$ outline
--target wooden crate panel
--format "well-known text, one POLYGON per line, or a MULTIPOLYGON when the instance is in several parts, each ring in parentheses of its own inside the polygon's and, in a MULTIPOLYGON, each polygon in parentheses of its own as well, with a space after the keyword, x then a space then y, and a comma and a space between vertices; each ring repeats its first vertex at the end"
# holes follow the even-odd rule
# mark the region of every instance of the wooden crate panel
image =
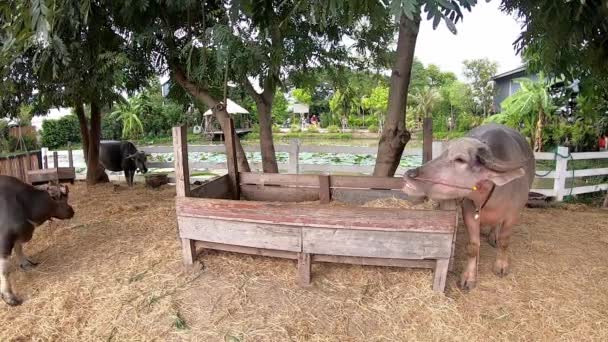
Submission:
POLYGON ((178 216, 179 229, 181 238, 224 244, 267 249, 298 252, 302 251, 301 235, 301 231, 299 227, 295 227, 258 223, 230 221, 192 217, 188 217, 178 216))
POLYGON ((410 198, 402 191, 398 190, 377 190, 365 189, 343 188, 331 188, 331 196, 332 200, 351 204, 356 204, 360 205, 372 201, 380 199, 393 198, 406 200, 410 198))
POLYGON ((456 223, 456 211, 408 210, 389 208, 348 207, 295 203, 244 201, 216 200, 178 197, 176 201, 177 216, 185 216, 245 222, 252 222, 296 226, 327 228, 346 228, 356 230, 405 231, 454 234, 456 223))
POLYGON ((299 187, 265 186, 259 185, 248 185, 244 184, 240 186, 242 198, 249 201, 266 201, 289 202, 300 202, 315 201, 319 200, 319 188, 299 187))
POLYGON ((420 259, 449 258, 452 245, 452 236, 448 234, 434 234, 410 232, 395 232, 336 229, 310 228, 306 227, 303 230, 303 253, 366 257, 408 259, 420 259))
POLYGON ((190 191, 190 196, 195 197, 201 198, 220 199, 232 199, 232 193, 230 189, 231 185, 229 180, 228 175, 225 175, 214 179, 200 186, 195 188, 190 191))

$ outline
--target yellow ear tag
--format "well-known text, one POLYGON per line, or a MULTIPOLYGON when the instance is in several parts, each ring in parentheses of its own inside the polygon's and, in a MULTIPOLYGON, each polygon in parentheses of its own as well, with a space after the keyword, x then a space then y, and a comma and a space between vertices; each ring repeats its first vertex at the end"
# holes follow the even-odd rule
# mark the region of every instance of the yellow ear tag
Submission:
POLYGON ((478 187, 477 186, 473 186, 472 190, 474 191, 478 190, 478 187))

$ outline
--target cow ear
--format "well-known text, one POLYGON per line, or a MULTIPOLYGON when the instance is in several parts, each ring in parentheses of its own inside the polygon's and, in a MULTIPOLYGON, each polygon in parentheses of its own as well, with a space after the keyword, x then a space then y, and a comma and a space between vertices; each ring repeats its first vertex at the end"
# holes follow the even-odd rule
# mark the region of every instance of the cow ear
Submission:
POLYGON ((502 186, 508 183, 525 175, 525 170, 521 167, 516 169, 508 171, 502 172, 498 172, 489 170, 488 179, 498 186, 502 186))
POLYGON ((60 186, 60 193, 63 195, 67 196, 69 193, 69 189, 67 185, 64 185, 60 186))

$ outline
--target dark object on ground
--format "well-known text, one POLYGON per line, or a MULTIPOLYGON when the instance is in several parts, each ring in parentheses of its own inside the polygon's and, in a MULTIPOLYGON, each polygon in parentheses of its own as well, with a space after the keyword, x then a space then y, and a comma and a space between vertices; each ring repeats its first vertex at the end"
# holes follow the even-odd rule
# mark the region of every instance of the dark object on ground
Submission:
POLYGON ((151 188, 156 189, 160 187, 165 184, 168 184, 168 178, 167 174, 156 173, 154 174, 149 174, 145 175, 145 179, 146 185, 147 186, 151 188))

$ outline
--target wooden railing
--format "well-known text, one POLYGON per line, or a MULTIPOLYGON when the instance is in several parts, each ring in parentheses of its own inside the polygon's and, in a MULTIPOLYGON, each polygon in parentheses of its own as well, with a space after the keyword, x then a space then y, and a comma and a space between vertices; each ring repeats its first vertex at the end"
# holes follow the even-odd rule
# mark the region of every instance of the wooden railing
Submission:
MULTIPOLYGON (((543 152, 535 153, 535 160, 540 161, 555 161, 555 167, 550 170, 540 168, 537 172, 536 179, 553 179, 553 187, 537 188, 530 190, 554 198, 558 201, 562 201, 565 196, 608 190, 608 181, 600 184, 571 187, 567 187, 571 178, 608 175, 608 167, 587 169, 574 169, 570 163, 574 161, 595 159, 608 160, 608 152, 593 152, 569 153, 568 147, 558 147, 556 152, 543 152)), ((301 153, 357 154, 375 156, 377 152, 377 147, 351 146, 327 146, 303 145, 297 140, 292 140, 289 144, 275 145, 276 152, 288 153, 289 157, 286 163, 279 163, 280 171, 292 174, 322 172, 332 173, 371 174, 373 170, 373 165, 340 165, 303 163, 300 159, 301 153)), ((225 153, 225 145, 188 145, 189 152, 225 153)), ((198 161, 191 161, 189 165, 190 169, 226 169, 226 163, 198 161)), ((147 146, 140 149, 148 153, 154 153, 173 154, 173 146, 147 146)), ((175 163, 167 161, 168 162, 148 162, 148 168, 160 168, 173 169, 175 163)), ((406 149, 403 155, 414 156, 422 156, 422 148, 406 149)), ((442 150, 445 142, 433 142, 433 156, 437 156, 442 150)), ((260 163, 249 163, 253 172, 261 172, 262 167, 260 163)), ((244 146, 245 152, 260 152, 259 146, 244 146)), ((401 175, 408 169, 400 166, 395 174, 401 175)), ((61 154, 67 159, 67 153, 61 150, 61 154)))
POLYGON ((34 152, 16 154, 4 157, 0 157, 0 175, 6 175, 15 177, 27 183, 27 170, 37 170, 42 167, 41 160, 41 155, 39 151, 32 151, 34 152))

